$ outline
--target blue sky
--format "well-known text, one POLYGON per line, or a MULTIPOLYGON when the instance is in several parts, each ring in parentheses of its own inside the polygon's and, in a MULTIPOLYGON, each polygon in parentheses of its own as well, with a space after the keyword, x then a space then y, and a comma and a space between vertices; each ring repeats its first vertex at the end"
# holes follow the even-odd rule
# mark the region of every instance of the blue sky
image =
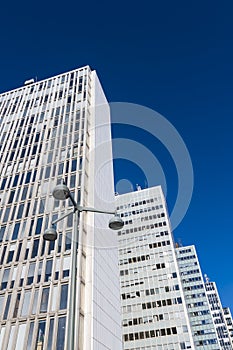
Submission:
MULTIPOLYGON (((184 244, 196 244, 203 272, 217 282, 222 302, 233 310, 233 283, 232 260, 233 239, 232 224, 233 170, 232 159, 233 105, 232 101, 233 85, 233 2, 227 1, 147 1, 138 4, 132 1, 119 1, 112 4, 108 1, 81 3, 74 1, 63 2, 57 1, 46 2, 42 0, 38 4, 30 2, 2 3, 0 24, 1 36, 0 92, 5 91, 22 85, 25 80, 35 77, 39 80, 87 64, 97 71, 109 101, 129 102, 148 107, 158 112, 171 122, 183 139, 189 151, 194 171, 194 188, 192 200, 187 213, 182 222, 174 231, 175 238, 184 244)), ((113 136, 136 140, 152 151, 160 162, 166 176, 167 186, 167 198, 169 210, 173 207, 177 192, 177 182, 174 165, 171 158, 163 146, 144 132, 131 127, 127 128, 113 126, 113 136)), ((132 163, 124 160, 115 160, 116 182, 126 177, 132 184, 140 183, 144 188, 145 174, 132 163)))

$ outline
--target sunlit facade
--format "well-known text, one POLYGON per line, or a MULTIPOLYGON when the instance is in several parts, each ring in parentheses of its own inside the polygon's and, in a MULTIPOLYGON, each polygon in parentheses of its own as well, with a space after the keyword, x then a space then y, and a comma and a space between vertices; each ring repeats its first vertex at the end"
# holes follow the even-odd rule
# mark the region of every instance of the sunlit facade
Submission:
POLYGON ((160 350, 195 349, 184 295, 182 287, 178 264, 176 258, 175 248, 165 201, 160 185, 152 188, 141 190, 116 196, 116 206, 125 223, 124 228, 118 232, 120 277, 121 291, 122 321, 124 350, 160 350))
MULTIPOLYGON (((83 205, 93 206, 100 209, 109 210, 114 209, 114 199, 109 108, 96 74, 87 66, 38 82, 34 82, 0 95, 0 272, 0 350, 32 350, 64 350, 69 332, 67 325, 71 257, 70 257, 73 228, 73 218, 70 216, 57 224, 58 238, 55 242, 45 242, 42 237, 44 230, 50 226, 52 222, 65 213, 72 204, 67 201, 59 202, 53 198, 51 193, 54 186, 65 181, 75 199, 83 205)), ((77 306, 77 314, 75 326, 75 335, 76 349, 120 350, 121 346, 120 306, 117 259, 117 241, 116 234, 107 228, 109 215, 88 213, 81 213, 79 219, 79 243, 77 254, 78 267, 77 271, 78 283, 76 300, 77 306)))
POLYGON ((221 350, 212 315, 205 288, 205 285, 202 274, 201 269, 196 251, 195 246, 191 245, 192 246, 176 247, 176 252, 184 294, 193 337, 195 348, 202 350, 221 350))

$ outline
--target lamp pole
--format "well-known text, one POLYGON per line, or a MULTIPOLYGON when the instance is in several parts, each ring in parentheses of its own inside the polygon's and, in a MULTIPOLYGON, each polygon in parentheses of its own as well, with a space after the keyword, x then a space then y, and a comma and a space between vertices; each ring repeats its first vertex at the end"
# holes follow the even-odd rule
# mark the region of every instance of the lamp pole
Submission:
POLYGON ((109 220, 109 228, 113 230, 117 230, 121 229, 125 225, 121 218, 116 215, 116 212, 100 210, 90 207, 85 207, 78 205, 72 196, 68 187, 64 184, 60 184, 55 187, 52 193, 55 199, 62 200, 66 199, 70 199, 73 205, 72 211, 69 211, 65 214, 56 220, 52 222, 52 227, 45 230, 43 237, 44 239, 49 241, 53 241, 57 239, 57 233, 55 227, 56 223, 62 220, 70 215, 74 214, 74 231, 71 244, 71 272, 69 294, 68 317, 68 330, 69 334, 67 334, 67 350, 75 350, 75 336, 76 304, 77 275, 77 250, 79 239, 78 226, 79 212, 85 211, 88 212, 100 213, 109 214, 114 214, 113 218, 109 220))

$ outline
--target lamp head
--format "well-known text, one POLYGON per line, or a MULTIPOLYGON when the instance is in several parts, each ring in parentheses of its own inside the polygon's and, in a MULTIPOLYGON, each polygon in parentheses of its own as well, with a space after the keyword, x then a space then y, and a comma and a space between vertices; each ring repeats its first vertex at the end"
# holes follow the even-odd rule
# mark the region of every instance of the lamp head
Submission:
POLYGON ((70 197, 70 192, 68 187, 64 184, 60 184, 56 186, 53 190, 52 194, 55 199, 60 200, 64 200, 70 197))
POLYGON ((51 228, 46 229, 43 235, 43 239, 47 241, 55 241, 57 238, 57 233, 55 229, 56 228, 51 227, 51 228))
POLYGON ((124 224, 123 220, 118 216, 116 215, 111 219, 109 221, 109 228, 113 230, 119 230, 123 228, 124 224))

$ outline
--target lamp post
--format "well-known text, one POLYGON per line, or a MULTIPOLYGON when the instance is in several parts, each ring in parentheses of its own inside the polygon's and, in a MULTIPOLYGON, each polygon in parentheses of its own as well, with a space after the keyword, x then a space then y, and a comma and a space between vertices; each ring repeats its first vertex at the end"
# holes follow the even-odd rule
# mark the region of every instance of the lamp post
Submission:
POLYGON ((69 333, 67 337, 67 350, 75 350, 75 325, 76 303, 77 273, 77 256, 78 232, 78 213, 84 211, 89 212, 109 214, 114 214, 113 218, 109 220, 109 228, 113 230, 117 230, 121 229, 125 225, 121 218, 114 213, 116 212, 100 210, 90 207, 86 207, 78 205, 72 196, 68 187, 64 183, 56 186, 53 190, 52 194, 55 199, 60 200, 70 199, 73 205, 73 208, 65 214, 56 220, 52 222, 52 226, 50 228, 46 229, 43 235, 44 240, 51 241, 55 241, 57 238, 57 233, 55 227, 56 223, 62 220, 70 215, 74 214, 74 232, 72 241, 71 254, 71 276, 69 298, 68 328, 69 333))

